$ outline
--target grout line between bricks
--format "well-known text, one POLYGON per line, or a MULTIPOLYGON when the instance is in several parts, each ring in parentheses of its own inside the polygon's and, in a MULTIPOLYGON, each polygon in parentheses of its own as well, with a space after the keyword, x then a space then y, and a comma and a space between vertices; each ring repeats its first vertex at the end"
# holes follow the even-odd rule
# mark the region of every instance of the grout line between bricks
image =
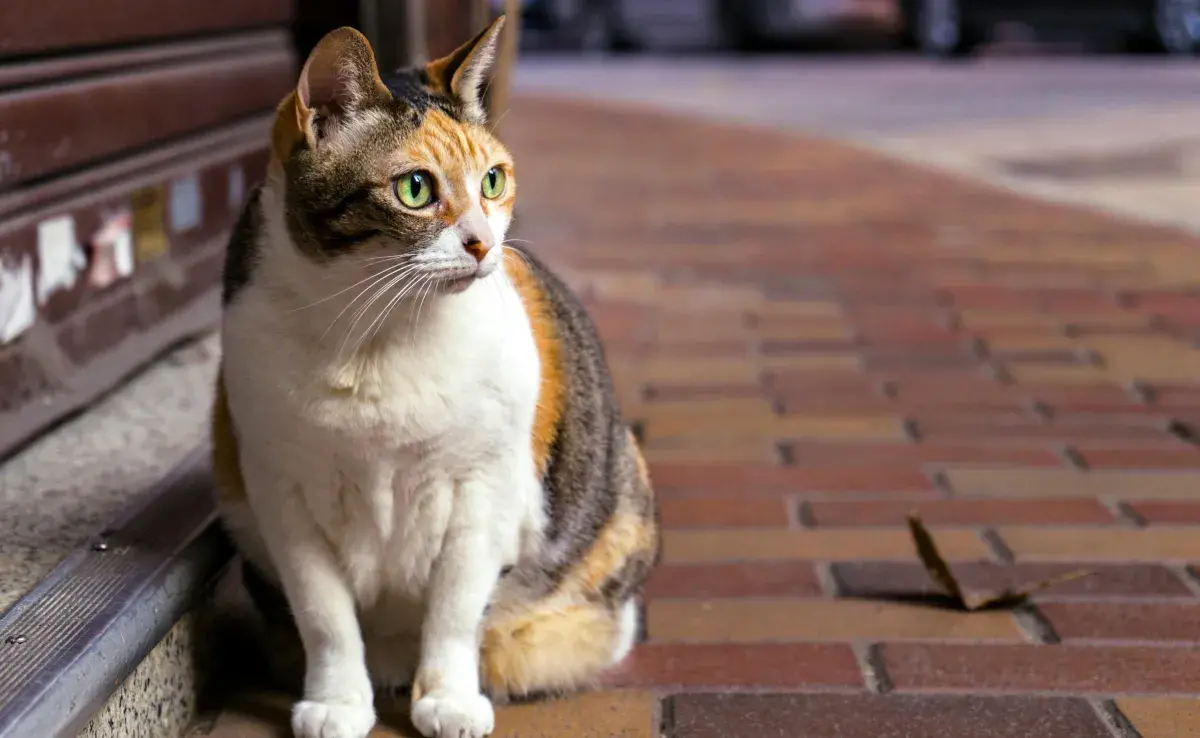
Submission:
POLYGON ((949 478, 945 471, 941 469, 935 469, 931 471, 922 470, 926 474, 935 490, 942 497, 954 497, 954 491, 950 483, 949 478))
POLYGON ((862 673, 866 689, 871 693, 881 695, 886 694, 894 690, 894 686, 887 672, 880 645, 861 642, 852 642, 851 647, 862 673))
POLYGON ((806 501, 800 501, 789 499, 789 512, 788 517, 789 527, 795 527, 803 529, 812 529, 817 527, 817 523, 810 503, 806 501))
POLYGON ((1090 705, 1099 719, 1105 726, 1114 738, 1142 738, 1141 734, 1123 714, 1112 700, 1089 700, 1090 705))
POLYGON ((820 561, 813 564, 817 579, 825 596, 836 598, 841 596, 843 587, 833 570, 832 564, 827 561, 820 561))
POLYGON ((1200 576, 1192 569, 1188 566, 1179 564, 1164 564, 1168 569, 1172 571, 1194 595, 1200 596, 1200 576))
POLYGON ((1056 645, 1061 643, 1061 639, 1055 631, 1052 625, 1033 604, 1027 603, 1017 607, 1013 611, 1013 617, 1022 631, 1031 642, 1040 645, 1056 645))
POLYGON ((674 724, 675 720, 674 707, 674 699, 671 695, 658 700, 659 708, 659 735, 663 738, 667 738, 674 734, 674 724))
POLYGON ((902 426, 902 430, 907 440, 913 443, 920 443, 922 439, 922 432, 918 421, 913 418, 906 417, 901 420, 902 426))
POLYGON ((1200 445, 1200 440, 1192 426, 1187 423, 1176 418, 1171 418, 1167 424, 1167 433, 1183 443, 1193 446, 1200 445))
POLYGON ((992 528, 986 528, 979 532, 980 537, 994 558, 1001 563, 1008 564, 1015 564, 1015 554, 1007 545, 996 530, 992 528))
POLYGON ((781 466, 788 467, 792 467, 796 466, 796 461, 793 446, 789 443, 780 442, 776 444, 776 452, 781 466))
POLYGON ((1054 419, 1054 410, 1047 404, 1037 399, 1033 399, 1028 402, 1028 409, 1033 416, 1043 424, 1048 424, 1054 419))
POLYGON ((1145 405, 1152 404, 1155 400, 1155 394, 1152 388, 1138 381, 1135 380, 1128 383, 1125 387, 1126 393, 1139 402, 1145 405))
POLYGON ((1084 456, 1076 449, 1072 446, 1068 445, 1061 448, 1060 454, 1064 458, 1068 465, 1080 471, 1086 471, 1090 468, 1084 456))
POLYGON ((1130 527, 1145 527, 1148 521, 1135 511, 1133 507, 1126 502, 1111 498, 1101 498, 1097 501, 1111 513, 1118 522, 1130 527))

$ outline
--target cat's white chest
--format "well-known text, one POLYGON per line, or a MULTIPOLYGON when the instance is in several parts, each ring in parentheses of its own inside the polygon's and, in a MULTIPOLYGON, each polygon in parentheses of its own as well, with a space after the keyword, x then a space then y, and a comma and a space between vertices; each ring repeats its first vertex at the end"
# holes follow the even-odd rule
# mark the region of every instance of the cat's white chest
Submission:
MULTIPOLYGON (((249 441, 244 465, 258 463, 287 478, 341 563, 362 614, 364 630, 406 630, 419 624, 421 599, 448 532, 448 525, 456 505, 482 505, 461 496, 462 482, 480 474, 499 475, 518 467, 496 461, 528 447, 538 391, 539 363, 530 325, 523 311, 513 314, 516 294, 504 295, 508 310, 489 304, 489 298, 501 299, 501 293, 479 284, 441 312, 426 316, 425 331, 408 342, 400 339, 355 362, 339 365, 304 361, 306 346, 281 341, 265 352, 254 343, 263 328, 250 319, 226 325, 226 376, 235 423, 249 441)), ((508 560, 516 558, 523 524, 540 513, 541 497, 529 460, 511 459, 529 474, 489 480, 496 493, 484 501, 476 519, 508 560)))

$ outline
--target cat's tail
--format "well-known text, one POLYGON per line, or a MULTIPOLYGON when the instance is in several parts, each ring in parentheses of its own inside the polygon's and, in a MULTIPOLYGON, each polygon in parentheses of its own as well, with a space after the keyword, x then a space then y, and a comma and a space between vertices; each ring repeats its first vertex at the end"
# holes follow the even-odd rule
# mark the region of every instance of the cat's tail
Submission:
POLYGON ((631 599, 615 611, 604 603, 583 601, 554 604, 543 602, 533 609, 503 616, 486 624, 481 651, 481 673, 484 689, 495 699, 571 691, 593 685, 603 671, 623 659, 633 647, 638 631, 638 609, 631 599))

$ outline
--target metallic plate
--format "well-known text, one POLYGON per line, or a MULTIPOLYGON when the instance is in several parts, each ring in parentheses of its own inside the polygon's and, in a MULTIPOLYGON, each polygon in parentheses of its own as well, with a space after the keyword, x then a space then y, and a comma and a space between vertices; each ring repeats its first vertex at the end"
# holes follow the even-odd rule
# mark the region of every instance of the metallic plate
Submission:
POLYGON ((202 597, 233 554, 218 524, 211 489, 208 447, 197 448, 147 495, 143 506, 60 564, 50 575, 0 617, 0 738, 73 738, 172 626, 202 597))

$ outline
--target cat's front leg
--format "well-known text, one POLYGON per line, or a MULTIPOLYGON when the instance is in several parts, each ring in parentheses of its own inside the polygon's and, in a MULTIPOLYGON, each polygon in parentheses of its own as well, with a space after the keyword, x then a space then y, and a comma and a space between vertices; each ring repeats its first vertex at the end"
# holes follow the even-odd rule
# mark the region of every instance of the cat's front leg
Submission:
POLYGON ((494 712, 491 702, 481 693, 479 675, 479 633, 485 609, 496 585, 503 562, 496 529, 497 519, 508 516, 493 514, 496 504, 511 487, 505 483, 509 475, 481 476, 461 484, 456 491, 451 521, 432 575, 423 625, 421 654, 413 691, 412 722, 428 738, 480 738, 491 733, 494 725, 494 712))
MULTIPOLYGON (((372 686, 365 664, 364 647, 353 596, 336 557, 305 506, 300 491, 277 480, 259 480, 259 493, 252 496, 258 524, 280 580, 304 646, 306 670, 303 700, 293 707, 292 726, 296 738, 365 738, 375 723, 372 686)), ((253 484, 251 471, 246 480, 253 484)))

